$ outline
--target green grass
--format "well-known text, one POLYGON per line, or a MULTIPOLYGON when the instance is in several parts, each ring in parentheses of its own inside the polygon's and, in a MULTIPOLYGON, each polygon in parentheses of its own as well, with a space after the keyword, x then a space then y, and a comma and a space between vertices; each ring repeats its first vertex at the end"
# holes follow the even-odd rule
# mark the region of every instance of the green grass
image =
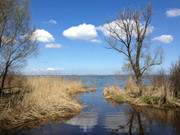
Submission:
POLYGON ((116 96, 114 100, 119 103, 124 103, 125 102, 125 98, 121 95, 117 96, 116 96))
POLYGON ((140 98, 142 102, 153 105, 158 104, 159 104, 160 98, 161 97, 153 96, 143 96, 140 98))

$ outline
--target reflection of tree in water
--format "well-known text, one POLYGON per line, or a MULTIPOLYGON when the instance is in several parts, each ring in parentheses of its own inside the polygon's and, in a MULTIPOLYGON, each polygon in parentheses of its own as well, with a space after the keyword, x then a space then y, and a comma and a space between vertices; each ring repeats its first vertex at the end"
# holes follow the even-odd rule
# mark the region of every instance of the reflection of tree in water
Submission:
POLYGON ((112 134, 121 134, 119 133, 132 135, 135 134, 142 135, 156 133, 163 134, 161 133, 166 133, 166 131, 174 135, 178 135, 180 132, 180 122, 178 118, 180 118, 180 114, 178 111, 172 110, 164 110, 156 109, 145 107, 131 107, 133 108, 129 110, 119 114, 120 115, 107 115, 105 125, 107 129, 109 129, 112 134), (162 131, 157 129, 160 129, 159 125, 163 125, 162 127, 165 129, 170 129, 162 131))
POLYGON ((118 115, 113 116, 109 116, 109 114, 106 118, 106 128, 110 129, 112 134, 121 133, 128 133, 130 135, 134 134, 132 133, 137 133, 138 131, 139 135, 144 135, 144 131, 143 127, 142 118, 139 112, 133 108, 130 112, 126 113, 121 113, 118 115), (119 116, 119 119, 118 117, 119 116))
POLYGON ((170 109, 164 110, 152 108, 144 107, 143 108, 139 107, 138 110, 140 114, 141 112, 141 115, 145 116, 148 121, 152 123, 154 122, 152 121, 156 121, 156 123, 162 123, 167 126, 170 127, 174 128, 175 129, 175 133, 173 133, 173 135, 177 134, 178 135, 180 134, 180 110, 178 109, 174 110, 176 109, 170 109))

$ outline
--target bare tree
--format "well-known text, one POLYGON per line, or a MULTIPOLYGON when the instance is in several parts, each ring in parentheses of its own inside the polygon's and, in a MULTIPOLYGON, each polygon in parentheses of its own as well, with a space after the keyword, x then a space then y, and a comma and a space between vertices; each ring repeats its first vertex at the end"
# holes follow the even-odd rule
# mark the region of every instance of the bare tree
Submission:
POLYGON ((19 67, 23 66, 25 61, 26 61, 27 57, 35 53, 37 49, 37 44, 31 39, 33 31, 31 28, 30 23, 30 17, 28 9, 28 0, 1 0, 0 3, 0 93, 2 93, 2 89, 4 88, 5 83, 8 73, 12 71, 16 71, 19 67))
POLYGON ((154 65, 158 65, 162 63, 162 50, 158 49, 154 52, 153 53, 154 55, 148 51, 150 46, 147 39, 148 35, 150 34, 152 30, 152 26, 150 26, 151 21, 152 11, 151 5, 148 5, 146 9, 142 11, 138 10, 132 10, 128 9, 121 12, 118 18, 113 22, 106 25, 105 28, 107 36, 107 41, 109 45, 108 49, 113 49, 118 52, 124 55, 127 59, 126 68, 130 69, 133 73, 135 77, 137 85, 141 85, 142 83, 142 77, 144 73, 154 65))

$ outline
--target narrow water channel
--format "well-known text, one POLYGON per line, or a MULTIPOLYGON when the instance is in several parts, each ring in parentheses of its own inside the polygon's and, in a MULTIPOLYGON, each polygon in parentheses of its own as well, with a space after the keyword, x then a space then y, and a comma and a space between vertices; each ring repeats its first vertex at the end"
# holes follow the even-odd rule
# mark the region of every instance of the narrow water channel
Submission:
POLYGON ((166 111, 162 110, 157 110, 150 108, 135 108, 127 104, 123 104, 119 105, 110 103, 106 101, 103 97, 102 92, 104 87, 110 85, 114 84, 118 85, 123 86, 126 78, 119 78, 115 76, 82 76, 74 79, 81 79, 83 83, 88 84, 86 85, 96 86, 97 90, 98 91, 90 93, 86 93, 79 95, 80 101, 84 103, 86 107, 82 111, 79 115, 76 116, 64 123, 60 123, 56 122, 47 124, 40 127, 28 130, 18 132, 16 135, 117 135, 115 134, 124 135, 180 135, 180 112, 170 110, 166 111))

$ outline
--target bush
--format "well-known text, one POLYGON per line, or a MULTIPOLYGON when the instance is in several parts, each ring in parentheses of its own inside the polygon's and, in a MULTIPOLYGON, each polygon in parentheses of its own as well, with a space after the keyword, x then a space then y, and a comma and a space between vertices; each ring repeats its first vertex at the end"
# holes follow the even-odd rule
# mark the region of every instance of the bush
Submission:
POLYGON ((173 95, 173 96, 177 98, 178 97, 180 97, 180 58, 176 63, 171 66, 170 73, 170 78, 171 88, 173 95))

